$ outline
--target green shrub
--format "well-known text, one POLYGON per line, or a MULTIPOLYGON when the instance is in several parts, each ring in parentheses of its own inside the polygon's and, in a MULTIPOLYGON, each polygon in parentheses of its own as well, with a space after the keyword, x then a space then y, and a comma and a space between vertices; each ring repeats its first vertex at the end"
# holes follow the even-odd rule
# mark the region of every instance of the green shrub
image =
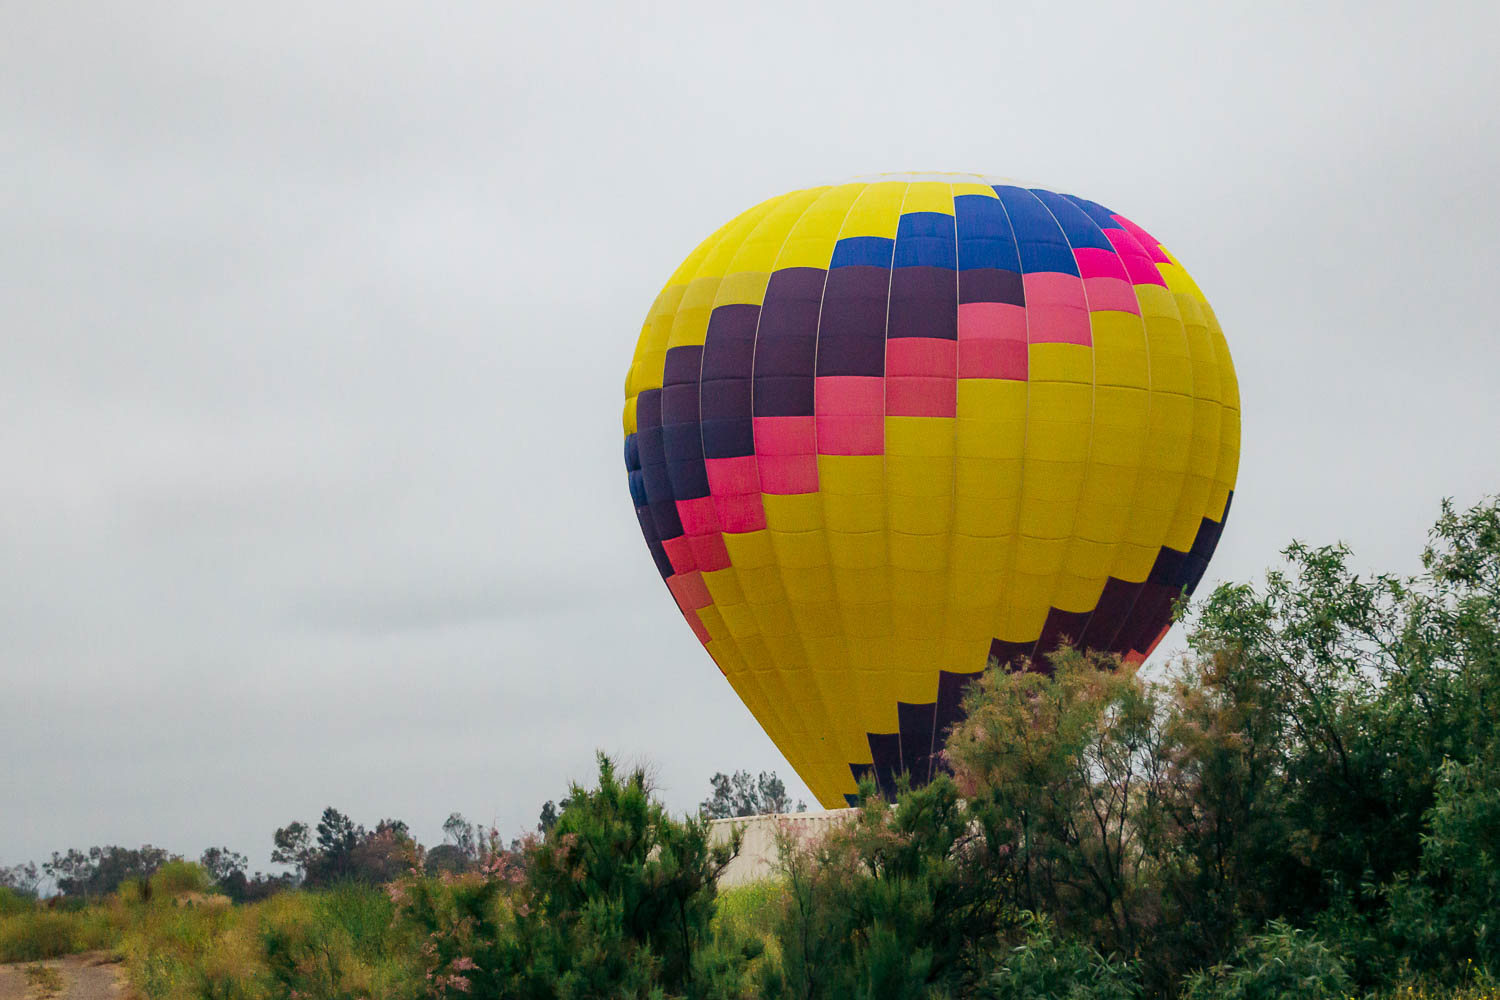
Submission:
POLYGON ((784 838, 780 848, 786 888, 774 930, 781 960, 765 981, 765 994, 809 999, 847 997, 926 998, 933 989, 965 990, 971 987, 984 955, 1019 916, 1000 889, 1001 870, 993 863, 987 844, 949 776, 940 775, 928 785, 907 791, 893 808, 874 796, 873 784, 863 785, 866 804, 852 824, 831 831, 815 844, 797 845, 784 838))
POLYGON ((261 905, 259 937, 273 997, 308 997, 320 1000, 398 1000, 417 996, 424 982, 416 965, 416 942, 407 929, 396 921, 395 906, 384 892, 364 885, 346 884, 321 893, 283 893, 261 905))
POLYGON ((35 909, 31 912, 0 919, 0 962, 34 961, 58 957, 83 950, 78 919, 72 914, 35 909))
POLYGON ((31 912, 36 908, 36 900, 15 891, 7 887, 0 886, 0 918, 31 912))
POLYGON ((1022 944, 1005 956, 1002 967, 992 975, 977 996, 999 1000, 1135 1000, 1142 993, 1134 965, 1110 959, 1075 939, 1059 939, 1048 919, 1039 917, 1034 919, 1022 944))
POLYGON ((1184 981, 1183 1000, 1342 1000, 1352 994, 1353 982, 1343 961, 1318 936, 1274 921, 1265 933, 1250 939, 1237 950, 1229 962, 1191 975, 1184 981))
POLYGON ((170 899, 188 893, 208 893, 213 891, 214 883, 207 871, 197 863, 175 859, 163 865, 149 879, 150 897, 154 899, 170 899))

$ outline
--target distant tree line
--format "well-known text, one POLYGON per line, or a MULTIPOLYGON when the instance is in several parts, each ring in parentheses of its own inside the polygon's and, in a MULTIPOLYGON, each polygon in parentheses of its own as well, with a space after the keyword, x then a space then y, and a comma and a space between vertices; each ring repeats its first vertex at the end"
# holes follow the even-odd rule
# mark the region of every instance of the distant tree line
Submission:
MULTIPOLYGON (((236 902, 253 902, 290 887, 323 888, 347 882, 375 885, 388 884, 419 863, 427 872, 453 874, 473 871, 495 851, 521 851, 521 837, 503 843, 494 829, 483 829, 454 811, 443 824, 444 842, 426 849, 412 837, 408 824, 398 819, 382 819, 370 830, 330 805, 312 826, 298 820, 274 830, 271 862, 291 870, 283 873, 250 872, 247 856, 222 845, 204 850, 197 860, 217 888, 236 902)), ((57 851, 41 865, 31 862, 0 868, 0 887, 24 897, 36 897, 46 881, 63 897, 100 900, 131 880, 143 883, 170 861, 183 860, 165 849, 148 844, 133 848, 114 845, 57 851)), ((772 772, 762 772, 754 780, 746 770, 728 775, 716 773, 710 781, 712 793, 699 807, 703 816, 712 819, 792 811, 783 781, 772 772)), ((544 802, 535 830, 538 836, 546 836, 572 799, 544 802)))

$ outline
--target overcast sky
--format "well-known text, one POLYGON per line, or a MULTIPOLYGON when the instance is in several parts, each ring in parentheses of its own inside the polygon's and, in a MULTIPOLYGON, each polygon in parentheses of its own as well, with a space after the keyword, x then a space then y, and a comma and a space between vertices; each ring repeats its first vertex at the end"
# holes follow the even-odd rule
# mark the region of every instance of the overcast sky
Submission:
POLYGON ((273 828, 335 804, 365 824, 397 815, 430 843, 450 810, 516 833, 603 749, 655 765, 667 803, 692 808, 716 769, 774 769, 811 800, 680 619, 637 534, 621 456, 622 383, 642 317, 667 275, 700 238, 746 206, 779 192, 881 170, 962 170, 1019 177, 1102 201, 1143 224, 1182 259, 1217 308, 1243 391, 1244 451, 1233 514, 1206 581, 1256 577, 1290 538, 1351 542, 1362 566, 1410 571, 1442 496, 1469 502, 1498 489, 1500 218, 1496 4, 852 4, 377 3, 121 4, 11 1, 0 17, 0 865, 92 844, 152 842, 189 855, 223 843, 266 863, 273 828))

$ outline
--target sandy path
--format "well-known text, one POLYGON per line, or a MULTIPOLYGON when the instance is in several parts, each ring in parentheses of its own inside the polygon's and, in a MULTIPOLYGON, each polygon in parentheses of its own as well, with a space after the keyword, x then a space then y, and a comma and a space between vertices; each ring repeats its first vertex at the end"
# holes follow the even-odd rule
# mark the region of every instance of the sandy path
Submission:
MULTIPOLYGON (((112 961, 108 952, 90 952, 47 961, 40 964, 57 969, 61 973, 65 985, 63 991, 53 995, 52 1000, 116 1000, 124 995, 120 979, 120 966, 112 961)), ((24 969, 35 962, 0 965, 0 1000, 36 1000, 38 995, 28 991, 29 983, 24 969)))

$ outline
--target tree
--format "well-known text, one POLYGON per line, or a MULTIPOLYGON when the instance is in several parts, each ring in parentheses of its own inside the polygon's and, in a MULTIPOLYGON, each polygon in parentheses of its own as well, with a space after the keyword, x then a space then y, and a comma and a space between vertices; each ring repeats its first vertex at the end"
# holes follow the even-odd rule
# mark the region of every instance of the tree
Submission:
POLYGON ((354 874, 353 853, 366 835, 365 830, 340 811, 330 806, 324 810, 316 826, 316 849, 306 877, 309 885, 326 886, 348 879, 354 874))
MULTIPOLYGON (((716 772, 711 779, 712 795, 700 804, 700 813, 708 819, 721 819, 768 814, 792 812, 792 805, 783 783, 774 772, 762 772, 754 779, 748 771, 738 771, 730 775, 716 772)), ((797 802, 796 812, 807 810, 804 802, 797 802)))
POLYGON ((25 898, 36 898, 42 876, 36 862, 26 862, 12 866, 0 866, 0 888, 7 889, 25 898))
POLYGON ((50 860, 41 868, 63 895, 96 898, 113 892, 128 879, 146 880, 167 861, 176 859, 165 850, 147 844, 135 849, 118 846, 92 847, 85 851, 70 849, 65 853, 54 852, 50 860))
POLYGON ((248 865, 248 860, 245 856, 226 847, 209 847, 202 852, 199 863, 215 883, 221 885, 236 876, 243 878, 248 865))
POLYGON ((301 882, 316 858, 310 840, 310 832, 305 823, 294 821, 287 826, 277 829, 273 835, 274 848, 270 858, 273 863, 293 868, 297 879, 301 882))
POLYGON ((789 835, 782 836, 779 853, 787 891, 775 930, 781 966, 764 984, 764 996, 836 1000, 846 997, 876 997, 903 1000, 970 995, 999 936, 1021 919, 1005 887, 1006 867, 993 856, 991 843, 965 806, 951 777, 940 775, 924 787, 903 790, 894 808, 877 795, 873 781, 861 785, 862 805, 852 822, 809 844, 799 844, 789 835))
POLYGON ((714 846, 705 820, 674 821, 651 796, 644 770, 619 775, 612 761, 601 754, 597 788, 575 787, 546 839, 522 844, 522 859, 492 838, 476 872, 450 880, 406 879, 397 888, 408 918, 429 934, 423 953, 428 962, 427 979, 437 996, 647 998, 660 996, 709 998, 746 996, 743 950, 719 953, 710 924, 717 879, 738 847, 737 840, 714 846))

